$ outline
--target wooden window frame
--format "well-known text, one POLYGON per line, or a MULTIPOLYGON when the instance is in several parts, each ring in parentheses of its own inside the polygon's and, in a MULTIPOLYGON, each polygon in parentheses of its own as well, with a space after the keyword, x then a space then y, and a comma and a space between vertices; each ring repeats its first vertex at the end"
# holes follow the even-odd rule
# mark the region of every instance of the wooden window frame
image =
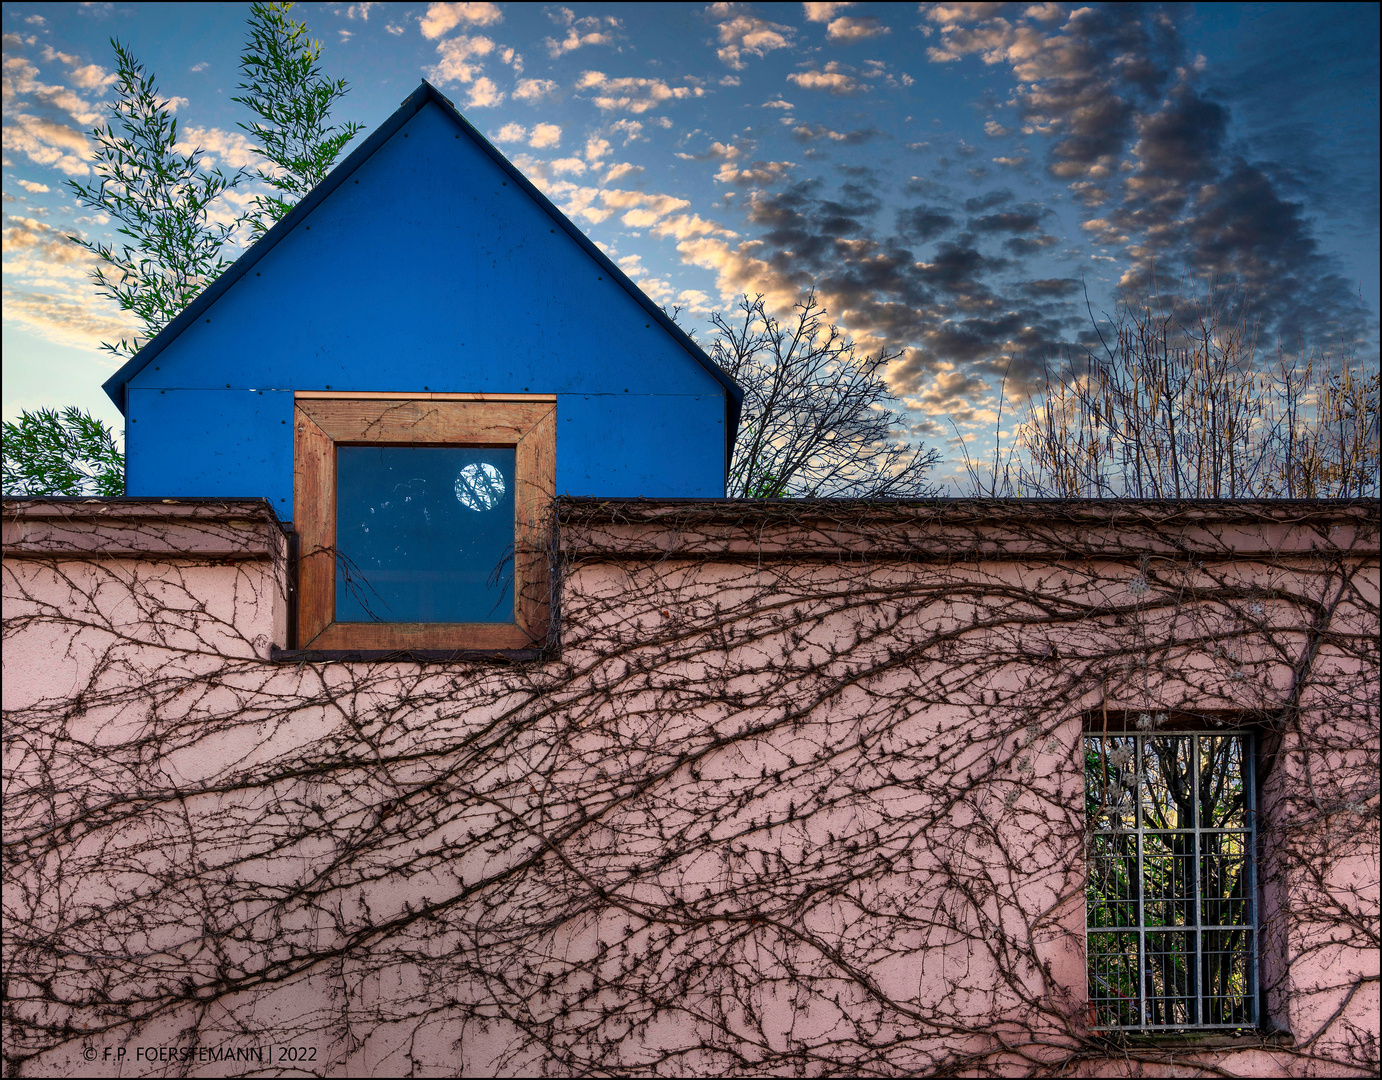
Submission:
POLYGON ((294 528, 298 535, 298 648, 317 650, 500 650, 540 648, 546 642, 549 626, 551 505, 555 494, 556 397, 535 395, 507 398, 485 395, 328 394, 313 392, 295 394, 294 459, 294 528), (514 613, 512 623, 347 623, 335 622, 337 446, 368 445, 510 447, 515 449, 515 512, 513 578, 514 613))

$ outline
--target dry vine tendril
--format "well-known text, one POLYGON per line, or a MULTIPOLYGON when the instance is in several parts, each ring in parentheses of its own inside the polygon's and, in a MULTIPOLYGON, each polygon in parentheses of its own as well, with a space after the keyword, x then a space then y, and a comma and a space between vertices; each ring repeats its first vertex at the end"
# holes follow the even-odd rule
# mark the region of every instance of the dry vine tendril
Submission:
MULTIPOLYGON (((1378 942, 1376 891, 1340 882, 1340 865, 1377 869, 1377 505, 1297 508, 1290 523, 1265 503, 1240 508, 1229 526, 1169 504, 1119 503, 1115 529, 1097 530, 1079 505, 676 504, 559 503, 555 575, 562 639, 543 659, 515 664, 268 664, 246 617, 281 575, 271 567, 27 558, 6 562, 6 649, 62 668, 61 690, 6 711, 5 1046, 9 1070, 81 1041, 208 1044, 241 1037, 319 1047, 319 1064, 395 1075, 426 1067, 470 1072, 1005 1075, 1094 1072, 1108 1067, 1109 1037, 1090 1032, 1085 1006, 1083 721, 1102 699, 1134 709, 1231 713, 1261 732, 1262 883, 1290 903, 1264 915, 1263 952, 1333 962, 1344 988, 1320 988, 1318 1022, 1272 1053, 1320 1070, 1372 1072, 1379 1048, 1366 1026, 1377 977, 1344 975, 1378 942), (1314 545, 1244 557, 1242 536, 1289 526, 1314 545), (207 601, 208 574, 235 577, 236 607, 207 601)), ((1280 963, 1262 974, 1276 1013, 1300 992, 1280 963)), ((1157 1046, 1118 1048, 1128 1070, 1166 1059, 1157 1046)))

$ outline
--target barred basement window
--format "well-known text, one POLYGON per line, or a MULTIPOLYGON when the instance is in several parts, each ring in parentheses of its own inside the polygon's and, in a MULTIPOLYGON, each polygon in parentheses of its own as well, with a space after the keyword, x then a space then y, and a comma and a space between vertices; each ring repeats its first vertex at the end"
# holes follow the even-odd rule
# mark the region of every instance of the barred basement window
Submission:
POLYGON ((1088 831, 1087 952, 1090 1019, 1097 1029, 1253 1028, 1258 1023, 1257 912, 1254 858, 1255 800, 1251 734, 1233 731, 1145 733, 1087 731, 1084 744, 1088 831))

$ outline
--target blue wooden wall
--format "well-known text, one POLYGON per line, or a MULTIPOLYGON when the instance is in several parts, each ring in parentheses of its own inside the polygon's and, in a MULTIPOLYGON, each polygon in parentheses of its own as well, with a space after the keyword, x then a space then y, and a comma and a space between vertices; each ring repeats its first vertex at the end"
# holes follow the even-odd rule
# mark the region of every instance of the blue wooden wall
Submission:
POLYGON ((577 496, 720 497, 724 493, 725 389, 467 135, 434 103, 428 103, 127 383, 128 495, 266 497, 287 516, 292 508, 293 390, 536 393, 557 395, 557 491, 577 496))

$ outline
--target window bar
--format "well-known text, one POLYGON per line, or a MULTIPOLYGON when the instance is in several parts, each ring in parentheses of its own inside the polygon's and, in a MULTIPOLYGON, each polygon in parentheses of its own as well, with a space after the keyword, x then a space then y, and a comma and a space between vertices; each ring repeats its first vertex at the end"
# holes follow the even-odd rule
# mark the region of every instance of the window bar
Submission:
POLYGON ((1248 1016, 1251 1024, 1258 1027, 1261 1023, 1259 992, 1259 954, 1256 827, 1257 801, 1255 768, 1256 760, 1256 748, 1251 737, 1244 735, 1240 744, 1243 760, 1244 782, 1244 816, 1247 833, 1244 841, 1245 875, 1247 879, 1243 890, 1249 917, 1243 921, 1249 926, 1249 943, 1244 997, 1248 1004, 1248 1016))
POLYGON ((1144 865, 1145 845, 1143 807, 1143 792, 1147 777, 1146 770, 1145 749, 1142 736, 1134 735, 1134 768, 1135 839, 1137 854, 1137 878, 1136 882, 1138 923, 1137 929, 1138 949, 1138 997, 1140 1026, 1145 1027, 1151 1023, 1151 999, 1154 987, 1150 956, 1147 951, 1146 932, 1145 877, 1144 865))
POLYGON ((1186 921, 1194 928, 1191 932, 1194 940, 1194 969, 1189 978, 1190 1022, 1197 1026, 1206 1022, 1209 1014, 1205 1007, 1203 977, 1203 935, 1201 911, 1202 902, 1201 871, 1201 859, 1204 848, 1201 832, 1203 826, 1200 794, 1201 786, 1201 736, 1191 735, 1191 768, 1190 800, 1192 811, 1191 861, 1192 865, 1191 898, 1193 918, 1186 921))

